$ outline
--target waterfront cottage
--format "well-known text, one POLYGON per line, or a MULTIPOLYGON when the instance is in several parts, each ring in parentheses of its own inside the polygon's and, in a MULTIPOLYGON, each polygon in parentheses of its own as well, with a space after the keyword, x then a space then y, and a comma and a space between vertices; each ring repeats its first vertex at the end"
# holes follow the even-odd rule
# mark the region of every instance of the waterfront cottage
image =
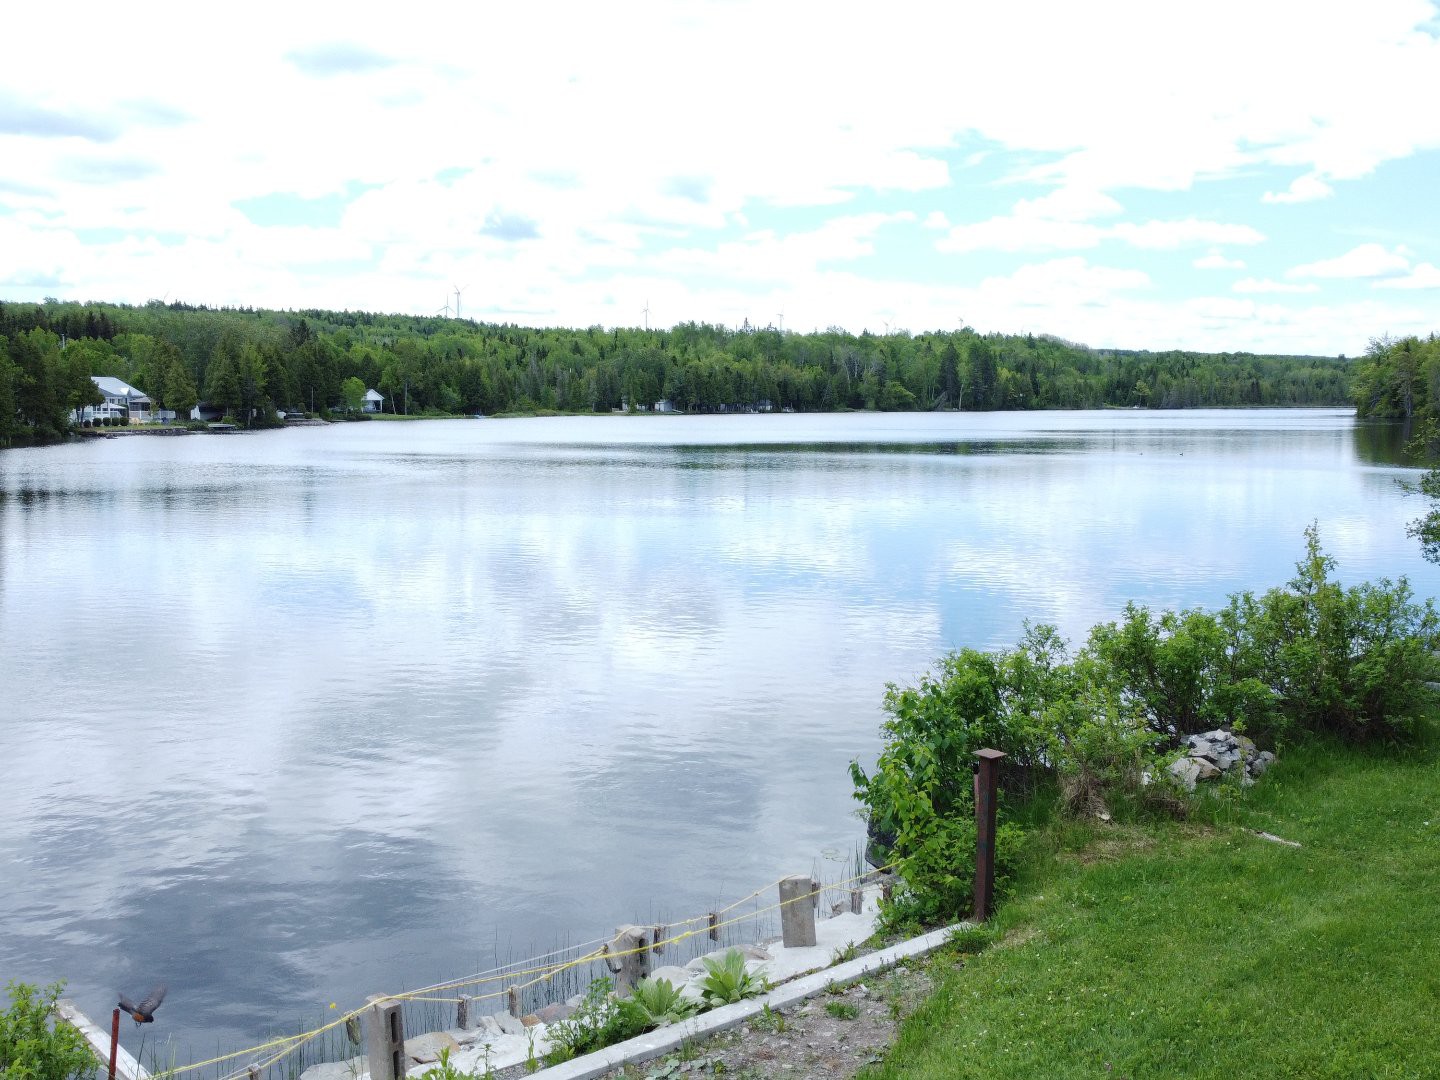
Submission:
POLYGON ((73 417, 76 423, 92 423, 115 419, 145 423, 155 419, 151 410, 152 400, 142 391, 117 378, 106 376, 90 376, 105 400, 98 404, 85 407, 74 412, 73 417))

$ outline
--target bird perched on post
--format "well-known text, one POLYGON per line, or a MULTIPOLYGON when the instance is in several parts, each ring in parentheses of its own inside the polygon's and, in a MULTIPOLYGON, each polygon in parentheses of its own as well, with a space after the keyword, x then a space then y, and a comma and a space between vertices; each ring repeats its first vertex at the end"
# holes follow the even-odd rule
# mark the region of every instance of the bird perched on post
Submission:
POLYGON ((123 994, 119 997, 118 1006, 127 1012, 137 1024, 154 1022, 154 1014, 164 999, 167 987, 161 983, 153 989, 142 1001, 136 1004, 123 994))

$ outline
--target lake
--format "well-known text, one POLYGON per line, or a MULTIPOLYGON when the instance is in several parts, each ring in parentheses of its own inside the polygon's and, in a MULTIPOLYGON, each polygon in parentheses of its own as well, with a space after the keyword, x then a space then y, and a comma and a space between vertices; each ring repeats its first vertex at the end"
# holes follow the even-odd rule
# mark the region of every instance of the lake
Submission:
POLYGON ((638 920, 684 918, 792 871, 844 876, 864 833, 850 799, 849 760, 874 761, 886 681, 911 681, 945 650, 1013 644, 1025 620, 1055 622, 1072 641, 1134 599, 1154 606, 1209 605, 1288 580, 1313 520, 1344 581, 1407 574, 1422 597, 1440 580, 1403 531, 1422 506, 1400 490, 1393 429, 1358 426, 1346 410, 616 417, 361 423, 228 436, 134 437, 0 453, 0 746, 8 827, 0 835, 0 979, 70 980, 69 995, 95 1019, 107 1016, 116 991, 171 985, 152 1037, 176 1039, 181 1064, 359 1004, 367 994, 437 982, 638 920))

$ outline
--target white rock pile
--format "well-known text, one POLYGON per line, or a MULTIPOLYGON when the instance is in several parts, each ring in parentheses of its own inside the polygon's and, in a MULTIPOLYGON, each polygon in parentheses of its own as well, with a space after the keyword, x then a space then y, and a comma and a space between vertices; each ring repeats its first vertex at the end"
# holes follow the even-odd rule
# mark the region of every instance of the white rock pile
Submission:
POLYGON ((1186 754, 1172 763, 1169 768, 1170 775, 1176 783, 1190 791, 1194 791, 1198 782, 1218 779, 1229 775, 1237 768, 1244 769, 1239 782, 1246 786, 1253 783, 1277 758, 1271 751, 1258 751, 1250 738, 1220 729, 1208 732, 1185 736, 1186 754))

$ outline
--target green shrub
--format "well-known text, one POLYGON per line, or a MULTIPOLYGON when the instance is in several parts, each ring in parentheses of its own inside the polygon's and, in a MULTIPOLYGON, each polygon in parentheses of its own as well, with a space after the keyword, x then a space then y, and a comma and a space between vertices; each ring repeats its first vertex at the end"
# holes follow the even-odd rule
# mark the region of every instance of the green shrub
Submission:
POLYGON ((685 996, 669 980, 646 977, 636 984, 631 1000, 645 1015, 648 1027, 659 1027, 694 1016, 700 1009, 699 1003, 685 996))
POLYGON ((74 1027, 51 1021, 50 1016, 64 984, 57 983, 41 990, 27 983, 12 982, 6 987, 10 998, 9 1010, 0 1014, 0 1075, 7 1080, 68 1080, 89 1076, 97 1068, 97 1060, 83 1037, 74 1027))
MULTIPOLYGON (((914 687, 887 687, 884 747, 871 773, 851 762, 855 797, 865 806, 878 857, 895 863, 903 884, 885 915, 890 925, 944 921, 969 912, 974 844, 972 767, 975 751, 988 746, 1008 755, 1001 772, 1001 805, 1015 811, 1049 786, 1060 791, 1065 809, 1099 814, 1116 795, 1156 804, 1148 778, 1159 774, 1186 734, 1217 728, 1244 730, 1263 743, 1326 734, 1357 740, 1408 740, 1437 701, 1429 683, 1440 677, 1440 619, 1430 601, 1418 605, 1405 579, 1343 588, 1330 578, 1335 563, 1320 550, 1317 527, 1311 525, 1294 580, 1263 595, 1235 594, 1218 613, 1195 610, 1157 614, 1131 603, 1119 621, 1097 625, 1074 660, 1053 626, 1029 627, 1017 648, 989 654, 967 649, 947 656, 914 687)), ((997 869, 1003 871, 1014 829, 997 837, 997 869)))
POLYGON ((632 1000, 613 997, 611 980, 602 978, 592 982, 576 1012, 566 1019, 555 1023, 547 1029, 552 1048, 546 1055, 547 1064, 554 1065, 639 1035, 651 1026, 645 1012, 632 1000))
POLYGON ((718 960, 708 957, 702 959, 706 972, 701 982, 701 998, 711 1008, 734 1003, 762 994, 769 989, 769 982, 763 977, 758 977, 748 972, 744 955, 739 949, 730 949, 718 960))

